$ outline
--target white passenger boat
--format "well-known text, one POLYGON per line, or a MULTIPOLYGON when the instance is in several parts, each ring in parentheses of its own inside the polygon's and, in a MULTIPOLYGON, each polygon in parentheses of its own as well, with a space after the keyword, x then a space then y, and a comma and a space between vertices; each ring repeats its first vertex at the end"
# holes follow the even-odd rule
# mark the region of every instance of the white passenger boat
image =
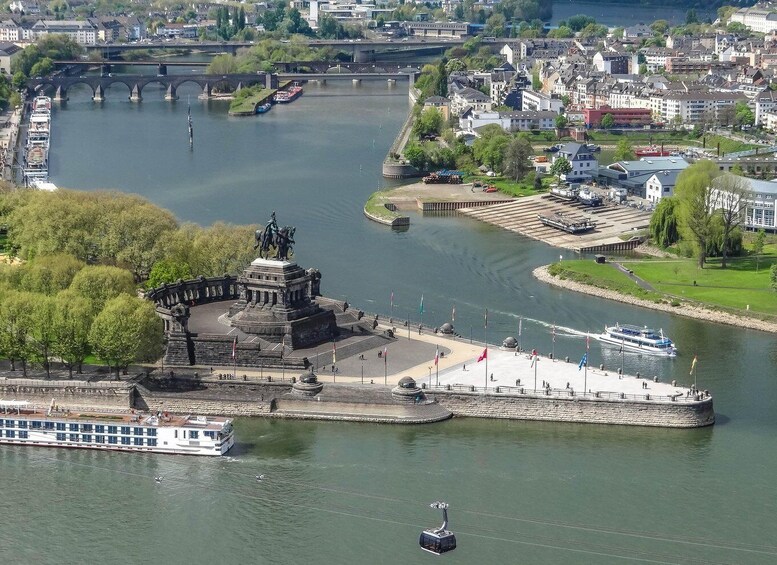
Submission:
POLYGON ((234 432, 231 420, 223 417, 183 416, 161 413, 156 414, 127 412, 115 413, 101 413, 97 411, 75 412, 57 410, 53 400, 48 409, 37 407, 26 401, 0 400, 0 445, 7 444, 157 453, 218 456, 224 455, 234 444, 234 432))
POLYGON ((672 357, 676 356, 677 350, 672 341, 664 335, 662 330, 657 331, 644 327, 617 324, 613 326, 608 326, 598 339, 603 342, 621 347, 626 351, 632 351, 649 354, 672 357))

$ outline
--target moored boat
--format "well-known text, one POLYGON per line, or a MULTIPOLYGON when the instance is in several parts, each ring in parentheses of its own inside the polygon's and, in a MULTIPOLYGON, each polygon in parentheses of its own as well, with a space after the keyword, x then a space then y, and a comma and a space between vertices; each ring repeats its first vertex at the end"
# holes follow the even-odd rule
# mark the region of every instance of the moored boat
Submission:
POLYGON ((8 444, 141 452, 217 456, 224 455, 234 444, 234 432, 231 420, 223 417, 183 416, 161 413, 102 413, 94 411, 76 413, 69 411, 57 410, 53 400, 48 408, 37 407, 26 401, 0 400, 0 444, 8 444))
POLYGON ((589 218, 582 216, 575 216, 567 215, 561 212, 557 212, 551 215, 537 214, 538 219, 545 225, 551 227, 573 234, 582 233, 596 228, 596 223, 589 218))
POLYGON ((598 194, 594 192, 587 188, 582 188, 584 189, 580 190, 577 196, 577 200, 586 206, 590 206, 594 207, 599 206, 603 203, 603 198, 598 194))
POLYGON ((550 188, 550 195, 556 198, 567 201, 571 201, 576 199, 578 195, 579 189, 579 185, 563 185, 553 184, 550 188))
POLYGON ((256 111, 257 114, 262 114, 268 112, 272 107, 271 103, 267 101, 267 103, 260 105, 257 106, 256 111))
POLYGON ((275 95, 275 101, 279 103, 287 103, 291 102, 295 100, 302 95, 303 91, 302 87, 296 84, 295 84, 284 90, 279 90, 275 95))
POLYGON ((663 356, 676 357, 677 349, 672 341, 664 335, 662 329, 658 332, 645 326, 641 327, 632 325, 618 324, 605 327, 605 331, 597 338, 603 342, 621 347, 625 351, 632 351, 663 356))

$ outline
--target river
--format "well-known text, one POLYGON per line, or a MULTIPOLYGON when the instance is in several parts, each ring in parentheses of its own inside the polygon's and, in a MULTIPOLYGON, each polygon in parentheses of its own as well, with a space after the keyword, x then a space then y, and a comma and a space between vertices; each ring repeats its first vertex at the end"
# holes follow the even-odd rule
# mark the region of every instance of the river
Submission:
MULTIPOLYGON (((582 0, 554 0, 552 17, 550 23, 555 26, 560 21, 575 15, 582 14, 595 18, 598 23, 613 27, 635 25, 639 23, 649 24, 659 19, 664 19, 675 25, 684 24, 688 8, 673 6, 655 6, 625 5, 615 2, 593 2, 582 0)), ((704 21, 708 18, 713 22, 717 17, 716 10, 706 10, 696 8, 696 12, 700 21, 704 21)))
MULTIPOLYGON (((437 325, 448 320, 455 302, 457 330, 483 339, 483 311, 489 308, 489 339, 495 342, 515 333, 521 316, 524 346, 550 352, 552 324, 558 325, 555 354, 579 359, 585 348, 584 332, 617 321, 658 326, 677 341, 682 352, 674 361, 625 356, 626 370, 689 383, 690 361, 697 353, 699 387, 713 392, 718 420, 714 427, 694 430, 643 429, 596 425, 460 420, 414 428, 344 423, 238 420, 236 449, 224 460, 6 447, 0 450, 0 506, 6 518, 0 532, 0 552, 7 563, 296 563, 381 564, 429 562, 417 546, 418 529, 439 524, 440 518, 427 504, 441 498, 451 504, 451 524, 460 547, 445 559, 450 563, 775 563, 773 470, 777 464, 777 349, 774 336, 686 319, 549 288, 531 278, 531 269, 571 254, 463 217, 411 215, 411 229, 399 233, 365 220, 361 212, 365 198, 384 183, 379 166, 407 111, 406 84, 329 82, 325 87, 309 85, 300 100, 255 118, 229 119, 224 102, 199 102, 196 88, 181 88, 177 104, 162 101, 163 90, 145 92, 142 104, 129 103, 126 87, 109 90, 105 104, 94 104, 84 91, 71 90, 69 103, 53 110, 51 181, 64 187, 111 188, 142 194, 188 222, 264 222, 274 209, 280 223, 297 226, 296 261, 323 271, 322 290, 371 311, 388 314, 390 293, 395 292, 396 315, 419 319, 418 304, 424 294, 424 324, 437 325), (187 98, 191 99, 196 142, 190 152, 186 131, 187 98)), ((618 355, 592 343, 592 363, 619 364, 618 355)))

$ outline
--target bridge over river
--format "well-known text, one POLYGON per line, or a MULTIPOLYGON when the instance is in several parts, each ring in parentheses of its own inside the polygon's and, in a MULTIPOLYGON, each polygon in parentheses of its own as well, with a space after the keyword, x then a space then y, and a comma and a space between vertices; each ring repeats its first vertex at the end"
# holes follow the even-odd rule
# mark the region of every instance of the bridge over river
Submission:
POLYGON ((277 89, 280 81, 294 80, 299 81, 316 80, 320 81, 333 80, 351 80, 357 83, 364 79, 393 81, 400 80, 413 80, 418 72, 412 69, 408 72, 379 72, 361 73, 349 72, 343 67, 341 72, 306 73, 253 73, 218 75, 200 74, 192 74, 148 76, 141 75, 91 76, 70 76, 60 75, 34 78, 27 81, 28 89, 36 92, 54 90, 54 100, 66 100, 69 89, 80 84, 85 84, 91 88, 93 101, 105 100, 106 90, 116 84, 123 84, 129 89, 131 101, 142 101, 142 91, 148 84, 160 84, 166 90, 165 100, 177 100, 177 88, 186 83, 196 83, 201 89, 203 98, 211 97, 213 89, 221 90, 236 91, 244 87, 260 84, 266 88, 277 89))

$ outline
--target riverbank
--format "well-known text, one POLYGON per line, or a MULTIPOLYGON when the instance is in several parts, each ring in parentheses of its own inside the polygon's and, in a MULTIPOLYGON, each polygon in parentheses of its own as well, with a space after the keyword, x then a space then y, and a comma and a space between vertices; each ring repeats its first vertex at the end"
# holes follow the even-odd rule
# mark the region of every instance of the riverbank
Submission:
POLYGON ((753 329, 766 332, 777 333, 777 323, 736 315, 726 312, 703 307, 697 304, 675 299, 659 302, 642 299, 599 287, 552 276, 549 272, 549 265, 536 268, 532 272, 533 276, 540 281, 553 286, 577 292, 645 308, 679 315, 709 322, 715 322, 748 329, 753 329))

